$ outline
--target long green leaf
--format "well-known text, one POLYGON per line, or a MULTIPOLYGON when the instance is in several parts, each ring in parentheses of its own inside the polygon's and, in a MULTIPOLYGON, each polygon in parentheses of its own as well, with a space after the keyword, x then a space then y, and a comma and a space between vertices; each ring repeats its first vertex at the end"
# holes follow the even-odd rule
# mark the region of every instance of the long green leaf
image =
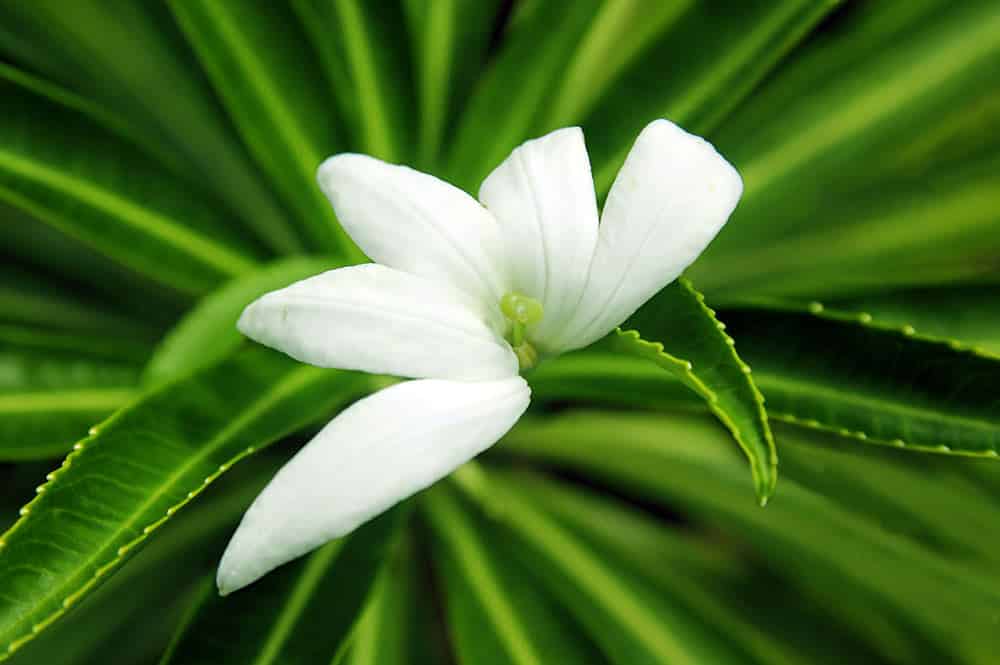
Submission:
POLYGON ((445 179, 473 192, 487 173, 504 159, 511 149, 530 136, 532 126, 538 119, 538 111, 600 6, 602 0, 582 0, 571 3, 538 3, 530 16, 512 25, 502 44, 502 48, 483 75, 459 120, 454 141, 445 158, 445 179), (497 108, 503 108, 506 112, 497 114, 497 108))
POLYGON ((724 271, 727 261, 750 247, 764 247, 778 239, 812 226, 815 211, 850 208, 853 190, 884 180, 895 151, 904 149, 957 113, 964 113, 990 89, 1000 52, 995 35, 1000 26, 1000 10, 994 2, 976 0, 958 5, 942 2, 926 19, 914 22, 908 3, 878 3, 869 10, 850 11, 839 27, 843 29, 806 47, 805 52, 764 86, 758 95, 722 127, 714 140, 745 177, 744 199, 733 219, 708 251, 702 264, 707 275, 713 265, 724 271), (861 54, 853 54, 854 40, 837 38, 856 30, 873 46, 861 54))
POLYGON ((412 73, 410 67, 410 50, 403 9, 398 0, 294 0, 293 6, 310 38, 324 68, 335 99, 340 103, 340 113, 350 131, 351 146, 357 150, 391 162, 405 161, 412 154, 414 146, 409 139, 413 135, 412 110, 415 105, 412 89, 412 73))
POLYGON ((613 352, 609 349, 597 347, 583 352, 571 353, 548 360, 529 374, 533 402, 611 405, 624 407, 656 409, 671 408, 708 409, 705 400, 672 375, 664 372, 662 367, 641 356, 613 352))
POLYGON ((93 429, 39 491, 39 496, 22 509, 22 517, 0 540, 0 659, 38 634, 91 591, 144 542, 146 538, 236 461, 341 405, 364 389, 361 376, 303 366, 264 348, 254 347, 219 365, 155 391, 93 429))
POLYGON ((133 348, 135 340, 152 341, 160 332, 155 322, 136 320, 117 310, 114 303, 96 298, 57 280, 46 279, 44 275, 34 271, 25 270, 12 262, 0 265, 0 321, 18 325, 81 333, 87 335, 99 334, 111 339, 120 339, 125 341, 126 348, 133 348))
MULTIPOLYGON (((691 274, 704 281, 714 300, 733 302, 752 297, 781 296, 804 298, 848 297, 861 293, 909 286, 947 284, 962 279, 990 279, 996 272, 1000 239, 1000 176, 1000 161, 994 154, 982 160, 942 166, 924 174, 897 181, 876 181, 849 195, 823 197, 837 203, 802 216, 799 228, 767 244, 748 248, 718 260, 710 257, 694 266, 691 274)), ((753 220, 738 215, 728 224, 750 228, 753 220)))
POLYGON ((468 509, 463 507, 451 489, 441 485, 424 496, 421 502, 435 535, 433 555, 446 591, 447 615, 459 662, 468 665, 543 665, 556 655, 565 662, 586 664, 606 662, 593 653, 593 647, 551 599, 539 591, 513 561, 497 548, 498 539, 474 520, 468 509))
POLYGON ((750 662, 769 665, 809 663, 882 662, 874 654, 867 651, 857 635, 846 632, 833 615, 810 602, 775 574, 729 550, 716 547, 702 534, 679 533, 639 509, 582 488, 523 472, 500 477, 585 540, 610 562, 636 575, 686 607, 718 631, 718 640, 733 642, 750 662), (755 602, 762 595, 769 596, 767 604, 755 602))
MULTIPOLYGON (((739 500, 741 467, 720 430, 704 417, 675 414, 660 416, 582 414, 537 424, 523 423, 508 436, 500 450, 572 467, 612 483, 631 494, 637 493, 684 508, 690 518, 709 527, 722 528, 746 541, 821 602, 897 661, 987 663, 992 648, 990 618, 1000 598, 1000 582, 993 568, 939 556, 883 519, 878 510, 861 510, 850 500, 854 483, 816 489, 788 471, 776 497, 764 511, 739 500)), ((781 428, 778 435, 784 446, 811 447, 818 434, 781 428)), ((924 479, 914 475, 905 490, 911 498, 920 495, 924 479)), ((515 500, 512 492, 503 494, 504 503, 515 500)))
POLYGON ((919 338, 914 328, 894 328, 873 322, 870 314, 847 315, 825 310, 816 302, 811 311, 727 310, 724 314, 768 401, 771 417, 839 433, 866 442, 928 452, 996 457, 1000 448, 1000 428, 995 387, 1000 379, 1000 361, 951 343, 919 338))
POLYGON ((9 665, 76 665, 82 662, 115 665, 155 662, 169 643, 175 624, 191 601, 192 593, 208 572, 215 570, 227 541, 247 507, 285 460, 284 456, 264 453, 247 460, 211 486, 197 502, 190 506, 183 519, 172 520, 150 537, 148 545, 126 562, 120 570, 47 631, 43 639, 31 641, 10 658, 9 665))
POLYGON ((416 66, 415 80, 419 105, 419 115, 417 165, 424 169, 433 169, 445 141, 446 133, 454 122, 466 99, 486 58, 486 51, 500 4, 497 0, 474 2, 459 0, 404 0, 404 4, 416 66))
MULTIPOLYGON (((797 44, 808 36, 819 21, 839 4, 839 0, 754 0, 723 8, 710 2, 691 2, 683 15, 600 97, 592 92, 589 77, 600 76, 605 63, 599 58, 590 62, 573 92, 594 97, 597 106, 588 115, 570 114, 553 119, 553 125, 584 121, 598 192, 607 192, 639 131, 653 118, 666 117, 699 134, 707 134, 719 127, 728 116, 789 53, 797 44)), ((636 2, 639 12, 632 31, 642 31, 648 3, 636 2)), ((622 40, 605 45, 613 54, 622 40)), ((624 41, 632 43, 632 32, 624 41)))
POLYGON ((750 369, 736 353, 733 339, 724 332, 725 326, 715 318, 715 312, 705 305, 703 296, 683 277, 662 290, 623 324, 614 341, 616 348, 647 358, 676 376, 705 400, 712 411, 728 428, 750 462, 755 488, 762 506, 774 490, 777 477, 777 454, 761 396, 750 374, 750 369))
POLYGON ((5 121, 0 128, 0 199, 22 209, 135 270, 180 291, 194 293, 203 292, 222 279, 246 271, 254 265, 255 250, 241 239, 207 201, 199 199, 143 154, 104 131, 86 117, 53 104, 29 90, 4 83, 0 85, 5 101, 5 121))
POLYGON ((253 301, 268 292, 282 288, 296 281, 339 266, 339 262, 327 258, 294 257, 273 262, 227 283, 219 289, 207 296, 185 315, 164 338, 149 360, 144 375, 144 381, 153 384, 219 361, 237 349, 244 339, 236 328, 237 321, 244 308, 253 301))
POLYGON ((137 390, 138 371, 145 349, 140 344, 130 353, 127 342, 62 333, 12 326, 0 326, 0 460, 48 459, 65 454, 75 442, 86 435, 88 429, 131 399, 137 390))
POLYGON ((196 601, 193 613, 184 621, 160 665, 193 665, 209 662, 237 662, 258 665, 330 663, 344 646, 370 592, 399 525, 401 510, 397 510, 381 516, 349 536, 326 545, 307 557, 278 569, 247 589, 225 598, 219 596, 212 585, 196 601))
POLYGON ((662 663, 682 664, 743 662, 730 645, 711 634, 710 628, 670 599, 656 594, 634 577, 595 551, 574 534, 519 494, 515 487, 481 474, 471 474, 464 468, 456 477, 461 487, 504 527, 503 534, 516 540, 509 549, 531 569, 535 583, 543 585, 582 624, 610 661, 617 664, 662 663))
POLYGON ((244 141, 289 208, 295 213, 311 248, 338 253, 358 261, 363 257, 341 227, 316 182, 316 169, 322 160, 343 147, 330 111, 334 105, 329 95, 321 72, 294 15, 283 3, 253 4, 196 0, 170 2, 170 8, 220 94, 244 141))
POLYGON ((438 617, 430 610, 428 600, 433 594, 426 574, 426 562, 419 556, 412 538, 403 537, 391 553, 371 593, 366 607, 353 633, 347 649, 334 665, 443 665, 451 661, 446 659, 444 642, 436 639, 441 628, 437 621, 438 617))
POLYGON ((34 274, 33 281, 70 289, 76 297, 100 302, 98 309, 112 308, 130 317, 132 333, 121 331, 120 336, 125 337, 133 334, 136 327, 149 329, 140 336, 147 338, 157 335, 175 320, 189 303, 189 298, 120 264, 111 261, 104 255, 72 237, 16 208, 0 203, 0 221, 3 225, 5 246, 0 249, 0 261, 17 265, 34 274))
POLYGON ((184 165, 177 175, 187 180, 188 189, 200 188, 222 198, 243 223, 272 248, 279 251, 299 251, 303 246, 286 221, 286 215, 273 198, 228 124, 207 81, 201 76, 166 7, 158 3, 137 4, 126 0, 83 0, 68 4, 54 0, 41 0, 29 4, 9 3, 0 8, 0 50, 75 91, 102 102, 109 109, 128 118, 135 127, 177 157, 173 161, 184 165))
POLYGON ((854 313, 859 316, 863 313, 869 313, 875 321, 903 329, 908 327, 914 329, 917 335, 953 341, 970 347, 979 353, 1000 356, 1000 289, 995 285, 982 285, 921 289, 875 294, 830 303, 829 307, 837 311, 854 313))

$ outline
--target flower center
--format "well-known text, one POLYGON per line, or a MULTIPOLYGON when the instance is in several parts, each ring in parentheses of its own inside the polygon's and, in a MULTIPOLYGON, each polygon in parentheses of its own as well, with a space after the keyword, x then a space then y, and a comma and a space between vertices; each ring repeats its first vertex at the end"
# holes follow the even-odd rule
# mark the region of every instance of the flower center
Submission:
POLYGON ((501 297, 500 308, 503 315, 512 324, 508 339, 519 361, 520 369, 525 370, 533 368, 538 363, 538 352, 527 338, 527 331, 528 327, 541 321, 544 313, 543 306, 538 300, 516 292, 510 292, 501 297))

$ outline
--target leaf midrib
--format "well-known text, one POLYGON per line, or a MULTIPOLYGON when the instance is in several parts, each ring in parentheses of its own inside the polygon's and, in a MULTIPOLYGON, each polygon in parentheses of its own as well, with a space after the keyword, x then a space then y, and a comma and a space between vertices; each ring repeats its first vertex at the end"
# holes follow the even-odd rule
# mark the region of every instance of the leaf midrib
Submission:
POLYGON ((73 176, 25 159, 19 155, 0 149, 0 168, 4 168, 16 175, 39 184, 101 211, 133 228, 141 231, 210 266, 224 275, 233 276, 249 270, 255 265, 251 259, 231 251, 223 245, 191 231, 163 214, 149 210, 113 192, 73 176))
POLYGON ((293 631, 296 622, 304 612, 323 577, 337 559, 343 547, 343 541, 335 541, 320 549, 310 557, 287 599, 282 606, 279 616, 268 635, 259 655, 255 658, 252 665, 273 665, 277 662, 283 648, 293 631))
POLYGON ((110 411, 120 406, 135 395, 135 390, 127 387, 118 388, 100 388, 73 390, 31 391, 12 393, 0 393, 0 414, 9 414, 39 411, 84 412, 106 409, 110 411))
MULTIPOLYGON (((1000 423, 996 423, 976 417, 948 414, 901 403, 889 401, 871 394, 854 391, 839 390, 810 381, 763 371, 755 371, 755 375, 764 388, 765 394, 775 387, 782 387, 789 393, 807 393, 831 400, 835 400, 857 406, 865 406, 883 413, 888 412, 903 416, 913 416, 936 422, 988 431, 995 434, 1000 431, 1000 423)), ((814 417, 800 412, 796 417, 805 418, 814 417)))
MULTIPOLYGON (((139 519, 182 477, 206 459, 230 438, 252 422, 265 410, 320 375, 319 370, 310 366, 302 366, 293 370, 270 391, 247 407, 242 414, 231 422, 214 437, 194 456, 168 477, 152 495, 120 526, 110 535, 96 552, 77 565, 77 574, 71 574, 65 583, 57 585, 41 597, 34 600, 33 608, 41 607, 51 602, 54 597, 63 595, 80 571, 96 564, 121 536, 134 528, 139 519)), ((66 611, 68 607, 64 601, 55 611, 36 625, 46 624, 66 611)), ((31 513, 14 524, 2 538, 8 540, 29 517, 31 513)), ((76 593, 89 588, 97 579, 96 575, 83 583, 76 593)), ((30 619, 32 610, 27 610, 15 625, 19 625, 30 619)), ((24 636, 9 638, 8 644, 13 647, 23 640, 24 636)), ((58 482, 58 470, 52 481, 44 486, 48 489, 54 483, 58 482)), ((134 543, 143 540, 148 534, 140 532, 134 543)), ((207 484, 202 483, 194 492, 200 492, 207 484)), ((67 601, 72 597, 72 593, 66 596, 67 601)), ((86 446, 78 451, 85 452, 86 446)), ((4 650, 0 648, 0 654, 4 654, 4 650)))

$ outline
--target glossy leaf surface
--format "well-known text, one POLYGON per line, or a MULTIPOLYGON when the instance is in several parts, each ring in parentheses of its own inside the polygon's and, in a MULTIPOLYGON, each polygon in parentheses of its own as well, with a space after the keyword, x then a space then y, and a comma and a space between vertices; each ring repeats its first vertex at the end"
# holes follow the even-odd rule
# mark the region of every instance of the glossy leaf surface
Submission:
POLYGON ((359 392, 359 376, 302 366, 263 348, 252 348, 213 368, 153 392, 92 430, 42 488, 37 498, 22 509, 22 517, 0 540, 0 575, 4 591, 0 608, 0 655, 13 650, 33 637, 93 589, 155 530, 237 460, 344 404, 359 392))
POLYGON ((688 280, 682 277, 663 289, 623 324, 612 344, 624 351, 647 358, 673 374, 705 400, 712 411, 728 428, 750 462, 756 491, 761 502, 765 503, 774 489, 777 476, 777 454, 764 407, 764 401, 751 376, 750 369, 737 355, 733 338, 724 332, 725 328, 688 280))
POLYGON ((162 661, 162 665, 192 665, 208 662, 246 662, 260 665, 330 663, 344 646, 378 575, 401 520, 398 510, 383 515, 347 537, 327 544, 308 556, 284 566, 248 588, 226 597, 220 597, 212 584, 208 584, 192 608, 162 661))

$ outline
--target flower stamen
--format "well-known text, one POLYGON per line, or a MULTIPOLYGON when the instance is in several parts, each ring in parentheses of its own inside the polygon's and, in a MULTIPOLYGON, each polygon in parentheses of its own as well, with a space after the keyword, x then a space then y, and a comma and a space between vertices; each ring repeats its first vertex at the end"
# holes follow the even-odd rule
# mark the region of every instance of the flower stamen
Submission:
POLYGON ((538 323, 543 318, 544 310, 542 305, 538 300, 516 292, 509 292, 501 298, 500 309, 504 316, 511 324, 509 340, 514 351, 518 358, 521 371, 530 369, 536 365, 538 360, 538 352, 527 339, 527 328, 531 325, 538 323))

